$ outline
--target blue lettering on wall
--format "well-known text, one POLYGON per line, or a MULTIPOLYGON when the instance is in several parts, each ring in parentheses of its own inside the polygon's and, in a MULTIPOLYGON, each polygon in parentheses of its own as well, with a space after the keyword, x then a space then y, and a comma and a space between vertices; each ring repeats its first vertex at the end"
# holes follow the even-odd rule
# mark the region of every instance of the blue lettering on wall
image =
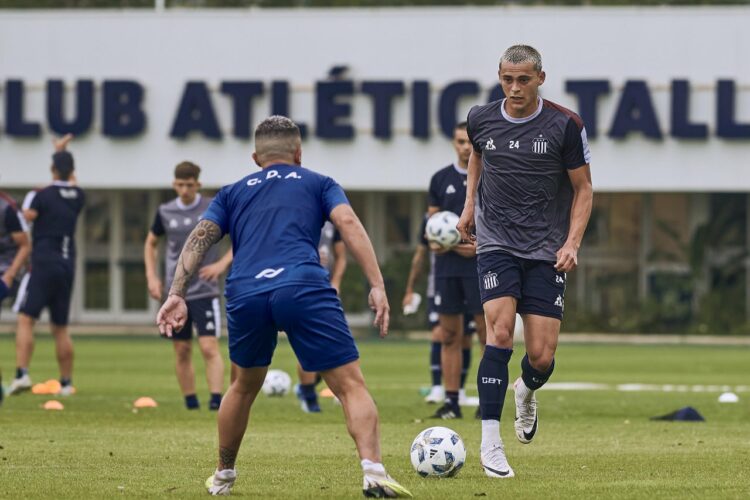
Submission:
POLYGON ((141 107, 143 95, 143 88, 138 82, 127 80, 108 80, 103 83, 103 120, 102 131, 105 136, 121 138, 134 136, 140 134, 145 128, 146 116, 141 107))
POLYGON ((457 118, 457 104, 460 98, 466 96, 473 96, 478 94, 480 90, 478 83, 474 81, 458 81, 447 85, 440 96, 438 110, 440 129, 446 137, 452 138, 455 126, 459 121, 465 121, 465 116, 459 120, 457 118))
POLYGON ((735 122, 735 83, 731 80, 719 80, 717 86, 717 136, 729 139, 745 139, 750 138, 750 124, 743 124, 735 122))
POLYGON ((201 81, 191 81, 186 84, 170 135, 175 138, 184 139, 192 132, 199 132, 208 138, 221 140, 222 136, 206 84, 201 81))
POLYGON ((610 93, 610 85, 608 80, 571 80, 566 82, 566 92, 571 93, 577 96, 578 100, 577 112, 582 119, 586 127, 587 137, 592 139, 597 137, 598 133, 597 112, 597 101, 599 96, 610 93))
POLYGON ((430 97, 430 87, 428 81, 421 80, 413 82, 411 94, 412 99, 411 114, 412 120, 411 135, 416 138, 423 139, 429 138, 430 132, 429 125, 430 109, 429 105, 430 97))
POLYGON ((93 114, 94 84, 92 80, 79 80, 76 84, 76 97, 75 102, 76 109, 74 117, 68 122, 65 117, 64 100, 64 82, 60 80, 47 80, 47 118, 50 130, 60 136, 70 133, 76 136, 81 136, 89 130, 92 124, 93 114))
POLYGON ((505 95, 501 85, 498 84, 492 87, 488 95, 487 103, 492 102, 505 98, 505 95))
POLYGON ((316 84, 316 123, 315 132, 317 137, 325 139, 352 139, 355 135, 353 126, 347 121, 351 114, 351 102, 341 102, 340 97, 352 97, 354 90, 353 81, 321 81, 316 84))
POLYGON ((609 137, 620 139, 625 137, 631 132, 641 132, 647 137, 660 140, 662 136, 646 82, 641 80, 628 80, 621 96, 612 126, 609 133, 609 137))
POLYGON ((686 80, 672 80, 672 87, 671 126, 670 134, 676 138, 687 138, 691 139, 700 138, 706 138, 708 133, 708 127, 704 124, 690 123, 689 119, 690 101, 690 83, 686 80))
MULTIPOLYGON (((273 81, 271 85, 271 115, 282 115, 292 118, 289 109, 289 84, 285 81, 273 81)), ((306 139, 308 132, 307 124, 296 122, 300 130, 302 139, 306 139)))
POLYGON ((250 137, 250 125, 252 122, 252 98, 256 96, 262 95, 264 90, 262 82, 252 81, 226 81, 221 83, 221 92, 231 97, 233 106, 233 135, 238 138, 242 139, 246 139, 250 137))
POLYGON ((5 130, 7 135, 17 137, 39 137, 41 129, 39 123, 26 121, 24 117, 24 83, 20 80, 7 80, 5 87, 6 96, 5 117, 5 130))
POLYGON ((373 101, 373 124, 374 136, 381 139, 387 139, 391 137, 392 105, 393 99, 404 94, 404 83, 400 81, 367 81, 362 83, 361 90, 362 92, 371 96, 373 101))

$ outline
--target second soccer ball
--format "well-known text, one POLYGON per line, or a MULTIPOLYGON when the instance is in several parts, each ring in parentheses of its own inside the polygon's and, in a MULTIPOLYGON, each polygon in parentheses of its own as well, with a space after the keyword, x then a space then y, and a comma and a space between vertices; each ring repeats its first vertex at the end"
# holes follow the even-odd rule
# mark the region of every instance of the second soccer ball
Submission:
POLYGON ((437 244, 446 249, 452 248, 461 242, 461 238, 460 234, 456 228, 459 218, 455 213, 448 211, 440 211, 431 216, 427 222, 425 231, 427 240, 437 244))

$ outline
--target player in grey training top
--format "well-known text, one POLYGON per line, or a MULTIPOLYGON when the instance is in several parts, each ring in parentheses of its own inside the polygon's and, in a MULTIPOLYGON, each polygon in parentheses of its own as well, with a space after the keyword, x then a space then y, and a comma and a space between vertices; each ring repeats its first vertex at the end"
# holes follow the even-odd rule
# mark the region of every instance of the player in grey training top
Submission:
MULTIPOLYGON (((172 337, 176 358, 176 374, 188 409, 198 409, 199 403, 195 392, 194 371, 192 364, 192 331, 194 325, 198 335, 198 340, 206 366, 206 374, 211 394, 209 408, 216 411, 219 407, 223 390, 224 367, 218 344, 221 329, 218 278, 230 266, 232 259, 231 250, 218 261, 218 248, 214 246, 207 253, 200 271, 191 282, 186 296, 189 313, 187 321, 183 329, 172 337)), ((191 162, 183 162, 176 166, 173 187, 179 197, 160 206, 144 245, 144 258, 149 294, 156 300, 162 301, 164 288, 156 270, 157 250, 159 237, 166 235, 165 264, 166 285, 168 290, 173 280, 178 258, 188 236, 198 222, 212 199, 200 196, 199 167, 191 162)))
POLYGON ((0 303, 13 289, 31 251, 31 245, 28 235, 28 227, 15 201, 9 196, 0 191, 0 303))
POLYGON ((532 47, 518 44, 506 50, 500 61, 499 76, 506 99, 473 108, 468 115, 468 132, 474 148, 469 164, 466 203, 458 225, 463 237, 471 238, 476 227, 479 282, 487 325, 487 345, 477 374, 482 422, 481 462, 488 476, 501 478, 515 475, 507 461, 499 430, 500 418, 508 384, 508 365, 512 352, 516 311, 523 317, 526 354, 521 363, 522 375, 514 384, 516 409, 515 432, 520 442, 529 444, 538 429, 537 405, 534 393, 551 377, 563 310, 566 273, 577 266, 577 255, 590 214, 593 196, 590 171, 590 155, 583 121, 572 111, 539 97, 538 88, 545 80, 540 54, 532 47))

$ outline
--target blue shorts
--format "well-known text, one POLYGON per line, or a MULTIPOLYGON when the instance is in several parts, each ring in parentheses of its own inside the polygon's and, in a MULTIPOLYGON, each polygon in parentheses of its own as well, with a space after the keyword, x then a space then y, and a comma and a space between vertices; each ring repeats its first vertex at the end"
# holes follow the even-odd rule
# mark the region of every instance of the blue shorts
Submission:
POLYGON ((517 313, 538 315, 555 318, 561 320, 563 316, 566 274, 555 270, 553 262, 525 259, 500 251, 492 251, 478 255, 479 286, 483 303, 496 298, 508 296, 514 297, 518 300, 517 313))
POLYGON ((318 372, 342 366, 358 359, 359 354, 345 318, 343 309, 335 290, 329 286, 292 285, 227 303, 227 316, 230 360, 242 368, 269 366, 277 343, 277 331, 284 331, 304 371, 318 372))
POLYGON ((188 312, 188 316, 185 324, 181 330, 173 334, 171 340, 191 340, 193 335, 193 326, 199 337, 205 336, 216 337, 220 337, 221 331, 221 314, 219 301, 219 297, 206 297, 186 301, 188 312))
POLYGON ((435 277, 435 300, 436 310, 441 314, 467 314, 474 315, 483 313, 482 304, 479 289, 475 278, 471 277, 435 277))
POLYGON ((45 307, 49 308, 50 321, 56 325, 63 326, 68 324, 74 277, 74 267, 67 262, 33 262, 33 267, 25 290, 18 292, 24 294, 19 299, 19 311, 37 320, 45 307))
MULTIPOLYGON (((428 306, 427 308, 428 322, 430 330, 434 329, 435 327, 439 325, 439 314, 435 305, 434 297, 428 297, 428 306)), ((464 335, 470 335, 476 332, 476 322, 473 314, 464 314, 464 335)))

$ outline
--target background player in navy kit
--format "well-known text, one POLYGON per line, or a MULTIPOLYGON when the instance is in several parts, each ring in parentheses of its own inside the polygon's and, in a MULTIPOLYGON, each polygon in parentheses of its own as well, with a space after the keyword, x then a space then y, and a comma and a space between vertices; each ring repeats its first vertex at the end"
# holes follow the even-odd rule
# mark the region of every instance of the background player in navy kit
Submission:
MULTIPOLYGON (((0 305, 17 285, 17 277, 24 266, 31 250, 31 246, 25 221, 15 201, 5 193, 0 192, 0 305)), ((0 403, 2 402, 3 396, 2 378, 0 376, 0 403)))
MULTIPOLYGON (((468 367, 469 360, 462 361, 462 353, 464 322, 464 314, 474 315, 478 336, 483 346, 485 338, 485 323, 477 280, 476 247, 474 241, 468 240, 447 251, 435 247, 435 305, 439 316, 442 338, 441 364, 446 396, 446 403, 436 411, 434 417, 444 419, 461 418, 462 414, 459 404, 459 390, 461 386, 461 373, 464 363, 468 367)), ((467 167, 472 148, 466 130, 466 122, 455 125, 453 142, 457 155, 456 163, 448 166, 435 173, 430 181, 428 216, 444 210, 460 214, 463 208, 466 194, 467 167)), ((470 356, 470 349, 463 351, 463 355, 470 356)))
MULTIPOLYGON (((175 371, 187 409, 198 409, 199 405, 195 387, 195 377, 192 359, 192 346, 193 326, 197 332, 199 345, 205 364, 206 377, 210 393, 209 409, 218 410, 224 385, 224 364, 220 354, 218 341, 221 331, 221 318, 218 279, 231 264, 232 255, 230 250, 218 260, 218 248, 212 248, 207 253, 197 276, 190 284, 186 298, 190 314, 184 328, 172 337, 175 356, 175 371)), ((178 198, 159 206, 144 245, 144 260, 149 293, 152 298, 163 301, 164 288, 157 272, 157 255, 159 238, 166 235, 165 268, 167 287, 171 285, 177 263, 177 259, 187 237, 198 222, 212 200, 201 195, 199 178, 201 170, 197 165, 186 161, 175 166, 173 186, 178 198)))
MULTIPOLYGON (((345 244, 341 239, 340 234, 330 221, 326 221, 322 228, 318 245, 318 251, 321 265, 329 272, 331 285, 339 295, 342 279, 347 265, 345 244)), ((319 373, 305 371, 298 361, 297 366, 299 384, 295 388, 295 393, 299 400, 303 411, 307 413, 317 413, 321 411, 315 387, 320 380, 319 373)))
POLYGON ((44 308, 48 308, 60 371, 61 395, 66 396, 72 394, 73 346, 68 330, 68 320, 75 268, 75 230, 78 217, 85 203, 84 192, 74 184, 74 157, 65 149, 72 136, 68 135, 56 143, 56 151, 53 155, 52 173, 53 183, 36 193, 24 215, 27 221, 33 222, 31 264, 32 270, 26 290, 20 300, 16 338, 16 354, 17 368, 16 377, 10 387, 9 393, 16 393, 31 388, 31 381, 28 370, 33 350, 33 326, 44 308))
POLYGON ((225 234, 230 234, 234 252, 234 261, 226 286, 230 357, 238 372, 222 403, 219 413, 219 456, 217 472, 206 482, 211 494, 228 494, 236 478, 235 460, 247 426, 250 408, 263 382, 276 345, 278 329, 286 332, 290 343, 305 370, 321 372, 327 384, 342 403, 348 429, 356 444, 364 472, 363 490, 366 496, 412 496, 386 473, 381 458, 377 409, 365 385, 358 359, 359 355, 345 319, 339 298, 328 280, 328 274, 321 265, 317 249, 321 228, 326 218, 333 222, 370 283, 369 303, 376 313, 375 321, 383 337, 388 332, 389 308, 382 277, 370 240, 339 185, 331 179, 301 167, 301 139, 299 129, 288 117, 272 116, 256 127, 254 160, 262 170, 222 189, 190 236, 180 256, 176 274, 170 293, 157 318, 160 330, 168 334, 181 327, 187 313, 184 296, 189 281, 206 251, 225 234))
MULTIPOLYGON (((440 329, 439 316, 434 302, 435 294, 435 253, 429 251, 429 244, 425 236, 426 216, 420 228, 420 242, 414 253, 402 303, 405 310, 414 298, 414 287, 429 256, 429 268, 426 293, 427 303, 426 309, 427 320, 431 333, 431 344, 429 360, 431 379, 431 386, 430 391, 425 398, 425 402, 432 404, 437 403, 443 403, 445 399, 445 393, 442 383, 441 352, 442 344, 442 334, 440 329)), ((476 331, 476 323, 472 314, 464 314, 464 334, 462 344, 462 366, 459 396, 459 405, 464 404, 465 393, 464 388, 467 373, 470 366, 472 334, 476 331)))
POLYGON ((28 228, 19 207, 11 197, 0 191, 0 303, 16 287, 19 275, 23 268, 31 251, 31 245, 28 234, 28 228))
POLYGON ((486 349, 478 371, 478 385, 482 418, 481 461, 489 477, 512 477, 514 473, 507 461, 499 431, 499 424, 508 383, 508 365, 512 352, 516 311, 523 317, 526 354, 521 362, 522 376, 514 383, 516 411, 515 432, 520 442, 529 443, 538 429, 537 405, 534 393, 551 377, 563 310, 566 273, 576 268, 578 251, 591 211, 593 196, 589 163, 590 155, 583 121, 572 111, 539 97, 538 88, 545 80, 540 53, 530 46, 517 45, 507 49, 500 60, 499 77, 506 99, 472 108, 468 116, 468 131, 474 148, 469 164, 467 199, 458 227, 465 239, 471 237, 475 227, 482 299, 488 327, 486 349))

